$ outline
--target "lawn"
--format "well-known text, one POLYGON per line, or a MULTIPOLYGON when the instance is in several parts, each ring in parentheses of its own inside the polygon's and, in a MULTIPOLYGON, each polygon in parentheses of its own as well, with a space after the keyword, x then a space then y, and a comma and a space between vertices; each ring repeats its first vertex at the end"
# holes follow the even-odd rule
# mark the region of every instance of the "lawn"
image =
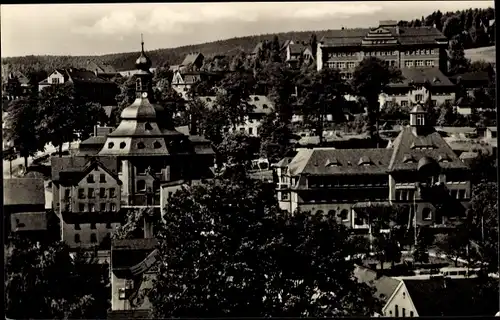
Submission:
POLYGON ((496 47, 494 46, 489 46, 491 47, 486 47, 470 49, 465 50, 465 57, 469 59, 473 62, 482 60, 487 62, 494 63, 495 63, 496 59, 495 60, 496 52, 496 47))

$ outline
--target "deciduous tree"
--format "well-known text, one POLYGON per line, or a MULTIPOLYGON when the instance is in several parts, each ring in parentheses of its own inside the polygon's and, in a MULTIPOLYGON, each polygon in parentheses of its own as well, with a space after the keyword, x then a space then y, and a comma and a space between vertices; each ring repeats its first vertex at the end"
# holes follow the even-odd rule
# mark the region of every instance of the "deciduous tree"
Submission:
POLYGON ((234 182, 223 180, 183 189, 168 203, 165 216, 167 231, 160 240, 160 269, 149 296, 155 317, 183 317, 286 316, 314 316, 371 315, 377 303, 367 285, 357 283, 352 276, 354 262, 344 259, 353 252, 347 243, 348 231, 336 223, 335 217, 312 216, 306 212, 291 216, 280 213, 272 193, 264 184, 250 180, 234 182))

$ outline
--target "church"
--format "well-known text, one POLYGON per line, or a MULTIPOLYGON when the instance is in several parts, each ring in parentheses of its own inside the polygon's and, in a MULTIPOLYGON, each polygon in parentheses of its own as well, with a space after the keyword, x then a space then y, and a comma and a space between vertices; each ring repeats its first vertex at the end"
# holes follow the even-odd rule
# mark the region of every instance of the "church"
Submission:
MULTIPOLYGON (((136 83, 136 100, 122 111, 120 124, 112 131, 105 136, 95 136, 81 142, 79 152, 73 155, 60 157, 51 157, 53 198, 53 207, 61 222, 61 232, 62 240, 72 247, 102 247, 109 251, 110 238, 114 229, 124 221, 127 211, 150 207, 159 214, 172 193, 183 185, 202 181, 213 177, 214 152, 209 141, 200 136, 188 135, 176 131, 162 106, 155 104, 152 97, 152 84, 151 61, 144 51, 143 41, 141 53, 136 62, 137 71, 134 76, 136 83)), ((152 230, 144 230, 146 237, 151 236, 152 230)))

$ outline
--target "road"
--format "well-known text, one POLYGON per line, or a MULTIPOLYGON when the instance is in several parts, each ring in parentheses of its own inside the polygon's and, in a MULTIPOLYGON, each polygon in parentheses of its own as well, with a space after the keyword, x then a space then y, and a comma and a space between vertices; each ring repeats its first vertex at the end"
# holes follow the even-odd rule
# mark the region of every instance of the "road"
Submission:
MULTIPOLYGON (((28 157, 28 168, 32 164, 34 159, 41 157, 45 155, 54 153, 59 150, 50 144, 45 145, 45 151, 41 152, 37 152, 34 157, 28 157)), ((22 165, 24 168, 24 158, 18 157, 12 161, 12 167, 13 176, 14 178, 21 168, 18 166, 22 165)), ((3 178, 11 178, 10 169, 11 164, 9 160, 3 160, 3 178)), ((67 151, 70 144, 66 143, 63 146, 63 151, 67 151)))

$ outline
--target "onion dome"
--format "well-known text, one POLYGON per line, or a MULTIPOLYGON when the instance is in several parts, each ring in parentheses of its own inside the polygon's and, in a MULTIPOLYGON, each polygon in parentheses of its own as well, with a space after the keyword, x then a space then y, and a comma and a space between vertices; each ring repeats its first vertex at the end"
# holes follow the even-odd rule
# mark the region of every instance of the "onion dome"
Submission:
POLYGON ((152 105, 147 98, 137 98, 132 104, 124 109, 121 114, 121 120, 156 120, 156 113, 155 106, 152 105))
POLYGON ((137 59, 135 63, 136 67, 138 70, 149 71, 152 65, 152 64, 151 60, 147 57, 144 51, 144 42, 142 38, 142 33, 141 35, 141 53, 139 57, 137 59))

